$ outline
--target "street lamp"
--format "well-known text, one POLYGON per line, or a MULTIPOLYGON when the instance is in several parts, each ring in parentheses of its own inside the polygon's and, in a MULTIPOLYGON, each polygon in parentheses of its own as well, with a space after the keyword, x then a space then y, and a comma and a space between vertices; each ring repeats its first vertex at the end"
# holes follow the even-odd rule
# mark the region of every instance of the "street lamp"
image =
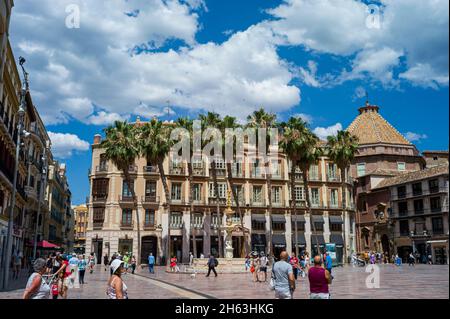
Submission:
POLYGON ((50 146, 50 145, 49 141, 47 141, 43 151, 42 158, 42 159, 41 182, 39 191, 38 200, 38 207, 36 220, 35 233, 34 239, 33 256, 33 260, 37 259, 36 258, 37 244, 39 218, 41 209, 41 205, 44 201, 43 200, 43 196, 45 196, 45 191, 47 175, 47 157, 46 153, 50 146))
POLYGON ((26 61, 23 57, 19 57, 19 63, 22 69, 24 77, 24 82, 22 86, 21 92, 19 109, 18 114, 19 118, 18 123, 18 132, 16 140, 16 148, 14 172, 12 195, 10 208, 9 215, 8 228, 6 240, 6 253, 4 266, 3 273, 2 290, 6 290, 8 286, 9 274, 9 266, 11 262, 12 252, 12 236, 14 212, 16 201, 15 199, 16 195, 17 180, 19 160, 19 156, 21 144, 22 134, 25 137, 29 136, 29 133, 24 130, 23 126, 24 118, 27 106, 26 103, 26 96, 28 92, 29 88, 28 78, 28 74, 23 66, 26 61))

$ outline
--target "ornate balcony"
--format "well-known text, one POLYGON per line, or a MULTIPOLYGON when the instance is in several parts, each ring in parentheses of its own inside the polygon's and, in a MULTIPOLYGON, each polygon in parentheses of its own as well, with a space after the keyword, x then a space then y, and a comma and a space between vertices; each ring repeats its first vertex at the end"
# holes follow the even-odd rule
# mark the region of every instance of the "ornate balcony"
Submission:
POLYGON ((160 202, 160 197, 155 195, 145 195, 147 196, 142 196, 141 200, 142 204, 148 204, 146 205, 153 204, 159 204, 160 202))
POLYGON ((159 170, 157 166, 144 166, 143 169, 144 175, 157 175, 159 174, 159 170))

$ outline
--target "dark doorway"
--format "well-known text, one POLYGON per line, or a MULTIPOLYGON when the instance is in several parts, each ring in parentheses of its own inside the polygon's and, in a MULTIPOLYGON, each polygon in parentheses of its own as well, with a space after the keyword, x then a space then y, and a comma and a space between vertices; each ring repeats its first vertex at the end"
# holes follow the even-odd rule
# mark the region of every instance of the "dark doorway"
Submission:
POLYGON ((181 263, 183 254, 182 243, 183 239, 182 236, 171 236, 170 245, 170 258, 174 257, 175 256, 176 257, 178 262, 181 263))
POLYGON ((381 252, 385 254, 385 256, 389 256, 391 255, 390 251, 389 242, 388 236, 385 234, 381 237, 381 241, 383 252, 381 252))
POLYGON ((447 264, 447 258, 446 251, 445 247, 436 247, 435 249, 434 247, 435 263, 436 264, 443 265, 447 264))
POLYGON ((155 236, 147 236, 142 238, 141 247, 141 263, 146 264, 148 263, 148 256, 152 253, 156 260, 157 258, 157 237, 155 236))
POLYGON ((397 248, 397 252, 399 257, 401 258, 403 263, 407 263, 408 261, 409 254, 412 252, 412 246, 401 246, 397 248))
MULTIPOLYGON (((217 236, 211 236, 211 249, 210 254, 215 255, 213 256, 219 257, 219 237, 217 236)), ((205 252, 205 256, 208 256, 208 253, 210 252, 205 252)), ((223 245, 222 246, 223 248, 223 245)))
POLYGON ((93 251, 95 254, 97 258, 97 264, 101 264, 102 263, 103 243, 103 239, 93 239, 93 251))
POLYGON ((241 252, 242 254, 242 245, 243 237, 239 236, 234 236, 232 237, 233 245, 233 257, 236 258, 240 258, 242 257, 241 252))
MULTIPOLYGON (((202 253, 206 256, 208 256, 208 253, 205 254, 203 251, 203 236, 196 236, 196 250, 197 256, 194 255, 194 257, 197 258, 199 258, 202 253)), ((191 236, 190 241, 190 252, 192 252, 194 254, 193 241, 193 236, 191 236)))

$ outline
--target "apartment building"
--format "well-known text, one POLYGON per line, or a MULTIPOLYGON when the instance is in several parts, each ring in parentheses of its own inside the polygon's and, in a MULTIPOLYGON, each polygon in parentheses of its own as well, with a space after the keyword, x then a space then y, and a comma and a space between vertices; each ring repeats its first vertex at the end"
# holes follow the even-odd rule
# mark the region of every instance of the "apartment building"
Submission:
MULTIPOLYGON (((165 253, 166 241, 169 240, 171 254, 186 262, 195 242, 198 255, 218 254, 219 240, 224 241, 224 235, 217 230, 225 224, 223 212, 226 207, 228 186, 226 164, 220 160, 215 163, 219 187, 219 204, 214 193, 211 164, 206 161, 193 162, 194 212, 190 215, 189 191, 190 187, 186 163, 171 161, 168 156, 163 163, 170 191, 171 211, 170 217, 165 208, 165 195, 157 166, 153 167, 141 157, 130 169, 134 189, 138 198, 137 209, 141 223, 137 225, 131 192, 117 168, 105 159, 101 145, 101 136, 96 134, 92 148, 92 166, 90 172, 90 196, 88 200, 89 220, 86 237, 86 253, 95 252, 97 256, 107 254, 133 252, 137 257, 137 241, 141 240, 141 262, 145 264, 148 253, 153 253, 160 262, 165 253), (141 238, 137 238, 137 227, 140 227, 141 238), (220 217, 216 214, 218 204, 220 211, 220 217)), ((268 188, 262 163, 253 163, 249 158, 250 153, 247 148, 245 157, 232 165, 232 172, 245 228, 248 232, 237 231, 233 233, 234 257, 242 256, 241 242, 244 241, 248 251, 268 251, 269 244, 275 254, 282 250, 295 251, 294 227, 297 222, 299 232, 297 240, 300 250, 315 252, 315 243, 319 242, 322 252, 327 243, 335 243, 339 262, 344 262, 355 248, 355 221, 351 179, 347 182, 346 199, 347 207, 343 209, 340 176, 337 166, 325 156, 310 168, 309 185, 313 210, 312 217, 307 213, 300 171, 295 172, 295 193, 298 211, 297 217, 292 214, 290 204, 289 163, 282 154, 271 162, 272 212, 270 216, 268 206, 268 188), (316 227, 317 233, 313 232, 312 222, 316 227)), ((241 223, 233 200, 232 207, 235 211, 234 222, 241 223)))
POLYGON ((394 252, 393 244, 390 240, 389 224, 390 194, 387 188, 376 188, 382 181, 388 178, 411 172, 419 171, 425 167, 425 161, 415 146, 409 141, 381 116, 379 107, 368 103, 363 107, 359 108, 359 114, 351 124, 347 130, 359 139, 359 148, 351 167, 351 175, 356 181, 354 191, 357 213, 357 252, 372 250, 390 254, 394 252))
POLYGON ((88 221, 88 209, 86 205, 80 205, 72 208, 75 223, 74 226, 75 233, 74 234, 74 250, 80 253, 85 253, 86 238, 86 234, 88 221))
POLYGON ((395 252, 405 260, 411 252, 418 253, 420 262, 426 262, 428 255, 432 256, 433 263, 440 264, 448 264, 449 252, 449 227, 448 213, 449 209, 448 195, 449 179, 448 163, 436 166, 386 179, 378 185, 377 189, 387 189, 390 194, 390 200, 391 212, 389 218, 391 232, 390 237, 393 241, 395 252))

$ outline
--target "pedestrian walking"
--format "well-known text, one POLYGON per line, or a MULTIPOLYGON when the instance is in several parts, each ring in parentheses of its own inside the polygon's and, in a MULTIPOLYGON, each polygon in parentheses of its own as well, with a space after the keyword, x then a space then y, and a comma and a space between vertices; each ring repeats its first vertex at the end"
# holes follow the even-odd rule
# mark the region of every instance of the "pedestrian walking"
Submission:
POLYGON ((210 256, 207 263, 208 268, 208 272, 206 276, 207 277, 209 277, 212 270, 217 278, 218 276, 218 275, 215 269, 218 265, 219 264, 217 259, 212 255, 210 255, 210 256))
POLYGON ((59 270, 54 274, 59 277, 61 281, 60 294, 63 299, 67 299, 68 290, 70 283, 71 270, 70 269, 68 260, 66 255, 60 255, 55 258, 57 259, 59 264, 61 265, 59 270))
POLYGON ((123 260, 124 262, 124 266, 127 273, 131 265, 131 258, 130 253, 128 253, 124 256, 123 260))
POLYGON ((80 284, 85 284, 84 277, 85 279, 85 273, 87 265, 87 262, 85 258, 85 255, 82 255, 79 259, 78 263, 79 281, 80 284))
POLYGON ((289 261, 293 269, 293 272, 295 280, 299 279, 298 278, 299 265, 299 261, 295 253, 292 253, 292 255, 289 261))
POLYGON ((308 277, 310 285, 310 299, 330 299, 329 286, 332 282, 332 277, 328 270, 325 269, 322 265, 322 261, 320 256, 316 256, 314 259, 314 266, 309 269, 308 277))
POLYGON ((118 259, 114 259, 111 264, 111 267, 113 274, 110 278, 107 285, 107 289, 106 293, 109 299, 128 299, 128 289, 125 283, 123 282, 122 275, 125 271, 124 266, 124 262, 118 259))
POLYGON ((330 254, 327 254, 325 260, 325 268, 330 274, 331 276, 332 270, 332 259, 330 254))
POLYGON ((273 284, 273 288, 275 291, 275 299, 292 299, 295 288, 295 279, 292 265, 288 261, 289 256, 287 252, 283 251, 280 255, 280 260, 273 265, 272 274, 273 284))
POLYGON ((248 271, 251 267, 251 259, 249 255, 247 255, 245 259, 245 271, 248 271))
POLYGON ((104 268, 105 266, 105 271, 107 271, 107 267, 109 264, 109 258, 107 254, 105 254, 103 258, 104 268))
POLYGON ((94 253, 91 253, 89 257, 89 261, 88 259, 89 265, 89 269, 91 275, 94 271, 95 262, 95 258, 94 253))
POLYGON ((408 260, 409 266, 415 266, 415 258, 413 254, 414 253, 410 253, 408 260))
POLYGON ((155 258, 151 252, 150 255, 148 257, 148 261, 149 273, 154 274, 155 258))
POLYGON ((192 266, 193 265, 194 257, 193 253, 191 251, 189 254, 189 265, 192 266))
POLYGON ((251 272, 253 276, 253 282, 259 282, 258 271, 259 273, 259 258, 257 255, 253 255, 251 267, 251 272))
POLYGON ((111 258, 109 265, 110 265, 110 273, 111 277, 113 275, 113 271, 111 266, 113 261, 117 259, 117 255, 115 252, 111 258))
POLYGON ((52 281, 51 289, 52 299, 54 300, 58 299, 60 289, 59 286, 59 282, 58 278, 54 278, 52 281))
POLYGON ((135 273, 136 265, 137 262, 135 257, 134 254, 131 258, 131 266, 132 274, 134 274, 135 273))
POLYGON ((267 275, 268 259, 262 251, 259 261, 260 266, 259 267, 260 272, 264 274, 264 282, 268 281, 267 280, 267 275))
POLYGON ((20 272, 22 264, 22 257, 21 252, 17 250, 13 255, 12 257, 13 267, 13 279, 17 280, 19 277, 20 272))
POLYGON ((43 276, 47 270, 46 264, 46 260, 42 259, 43 258, 39 258, 33 262, 33 273, 29 278, 23 295, 23 299, 49 299, 50 293, 50 287, 43 278, 43 276))

